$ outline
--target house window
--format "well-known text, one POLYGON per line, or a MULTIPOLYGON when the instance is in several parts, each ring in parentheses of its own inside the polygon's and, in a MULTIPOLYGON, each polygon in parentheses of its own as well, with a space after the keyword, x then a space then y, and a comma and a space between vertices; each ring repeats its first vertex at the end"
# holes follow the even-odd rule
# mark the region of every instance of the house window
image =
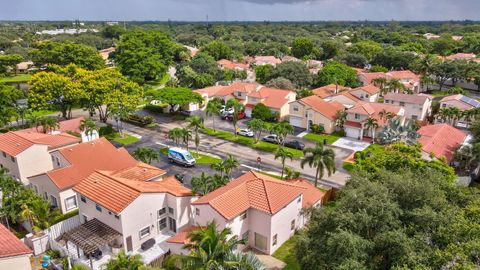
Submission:
POLYGON ((200 209, 196 208, 195 207, 195 212, 198 217, 200 214, 200 209))
POLYGON ((405 102, 399 102, 399 105, 403 107, 404 105, 405 107, 405 102))
POLYGON ((118 215, 114 215, 116 219, 119 219, 121 217, 118 215))
POLYGON ((276 233, 273 237, 272 244, 273 246, 277 245, 277 235, 276 233))
POLYGON ((240 239, 247 241, 249 236, 249 230, 248 230, 242 234, 242 238, 240 239))
POLYGON ((11 156, 11 160, 14 164, 15 162, 15 157, 11 156))
POLYGON ((162 209, 158 210, 158 217, 160 217, 166 213, 166 209, 164 206, 162 209))
POLYGON ((246 211, 244 212, 240 215, 240 220, 243 220, 247 218, 247 212, 246 211))
POLYGON ((50 195, 51 205, 55 207, 58 207, 58 205, 56 197, 55 197, 52 195, 50 195))
POLYGON ((299 110, 298 106, 293 106, 293 111, 298 112, 299 110))
POLYGON ((443 109, 444 108, 447 107, 447 104, 442 104, 443 109))
POLYGON ((297 203, 300 203, 301 201, 301 197, 299 197, 298 196, 297 203))
POLYGON ((168 207, 168 211, 170 215, 171 213, 173 216, 174 212, 174 209, 170 207, 168 207))
POLYGON ((65 199, 65 206, 67 211, 71 209, 76 208, 77 206, 76 196, 75 195, 70 197, 69 197, 65 199))
POLYGON ((48 200, 48 193, 46 192, 44 192, 44 199, 47 200, 48 200))
POLYGON ((139 238, 141 239, 149 235, 150 235, 150 226, 148 226, 140 230, 139 234, 139 238))
POLYGON ((82 202, 85 203, 86 203, 86 198, 84 196, 80 196, 82 202))
POLYGON ((253 97, 251 97, 251 102, 256 103, 257 102, 257 98, 253 97))
POLYGON ((294 230, 295 228, 295 220, 294 218, 291 222, 291 230, 294 230))
POLYGON ((38 187, 34 185, 32 185, 33 190, 37 193, 38 193, 38 187))
POLYGON ((367 94, 364 96, 367 98, 370 96, 367 94))
POLYGON ((102 209, 100 205, 98 204, 95 205, 97 211, 102 212, 102 209))
POLYGON ((166 228, 167 226, 167 218, 163 218, 159 220, 159 225, 158 225, 160 230, 162 230, 166 228))
POLYGON ((7 157, 6 152, 3 152, 3 157, 6 158, 7 157))
POLYGON ((356 119, 360 119, 360 115, 359 114, 355 114, 354 117, 356 119))

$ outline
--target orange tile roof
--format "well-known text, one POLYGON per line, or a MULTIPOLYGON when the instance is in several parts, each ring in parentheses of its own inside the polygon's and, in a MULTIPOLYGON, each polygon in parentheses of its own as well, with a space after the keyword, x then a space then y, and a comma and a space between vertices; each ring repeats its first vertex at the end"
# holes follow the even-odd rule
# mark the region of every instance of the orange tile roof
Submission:
POLYGON ((11 132, 0 134, 0 150, 12 156, 15 156, 19 154, 35 144, 47 145, 50 150, 69 145, 76 144, 81 140, 74 136, 65 133, 53 135, 34 132, 22 131, 11 131, 11 132))
POLYGON ((268 107, 271 108, 275 109, 279 109, 289 102, 288 98, 287 98, 289 94, 290 94, 294 91, 288 90, 271 88, 267 87, 262 87, 261 89, 256 92, 254 92, 247 95, 250 97, 257 97, 262 99, 262 103, 268 107))
POLYGON ((273 65, 280 64, 282 61, 274 56, 255 56, 253 61, 257 64, 271 64, 273 65))
MULTIPOLYGON (((55 129, 55 131, 66 132, 66 131, 70 131, 74 132, 81 133, 80 127, 81 123, 81 122, 84 118, 85 117, 77 117, 79 118, 75 118, 63 121, 58 122, 59 126, 59 127, 55 129)), ((22 130, 20 131, 32 132, 43 133, 43 129, 40 125, 38 128, 34 127, 22 130)))
POLYGON ((296 184, 285 181, 281 181, 272 177, 251 171, 246 173, 238 178, 233 180, 226 185, 208 194, 193 202, 192 205, 204 204, 208 204, 228 220, 232 219, 248 209, 253 208, 271 214, 275 214, 288 204, 294 200, 300 195, 308 192, 304 204, 313 204, 322 199, 324 192, 313 193, 310 189, 316 189, 312 184, 308 187, 304 184, 296 184), (314 196, 309 195, 314 194, 314 196))
POLYGON ((118 177, 132 180, 141 181, 150 181, 163 175, 167 172, 161 169, 142 162, 138 162, 135 166, 126 168, 118 171, 111 175, 118 177))
POLYGON ((421 136, 417 141, 422 144, 422 150, 429 154, 434 153, 436 157, 445 157, 448 161, 452 161, 454 153, 457 147, 464 142, 467 136, 464 132, 447 124, 435 124, 421 127, 418 132, 421 136))
POLYGON ((217 60, 217 64, 221 65, 223 67, 229 69, 236 69, 234 68, 244 69, 244 70, 249 68, 249 65, 247 64, 240 63, 234 62, 226 59, 222 59, 218 61, 217 60))
POLYGON ((104 171, 95 171, 74 187, 74 190, 80 194, 101 205, 116 214, 121 212, 137 198, 143 193, 166 193, 179 197, 192 195, 191 190, 185 187, 172 176, 156 181, 140 181, 127 179, 114 176, 115 173, 104 171))
POLYGON ((335 93, 338 86, 338 91, 341 92, 345 90, 350 90, 351 88, 333 84, 328 84, 330 85, 323 86, 312 90, 313 94, 318 96, 322 98, 325 98, 337 94, 335 93))
POLYGON ((422 105, 428 100, 434 99, 431 96, 423 94, 415 94, 395 93, 387 93, 384 97, 385 100, 390 100, 402 102, 417 104, 422 105))
POLYGON ((3 225, 0 222, 0 258, 4 258, 11 257, 28 254, 30 254, 33 252, 28 247, 11 232, 3 225))
POLYGON ((193 226, 192 226, 181 231, 175 235, 169 238, 166 242, 170 243, 183 244, 183 245, 189 243, 188 234, 191 232, 196 230, 200 228, 201 227, 193 226))
POLYGON ((377 87, 372 84, 368 84, 368 85, 363 86, 352 89, 351 92, 358 90, 362 90, 372 95, 376 94, 380 92, 380 88, 377 87))
MULTIPOLYGON (((68 166, 52 170, 46 173, 52 182, 61 190, 73 187, 89 175, 96 170, 115 171, 119 171, 119 176, 126 176, 140 180, 149 179, 153 177, 163 175, 165 171, 137 161, 123 148, 116 149, 106 138, 101 138, 90 142, 87 142, 66 148, 60 149, 59 152, 68 162, 68 166)), ((37 177, 30 180, 35 181, 37 177)))
POLYGON ((365 72, 366 73, 360 73, 359 76, 364 78, 364 84, 371 84, 374 79, 379 78, 388 78, 388 76, 383 72, 373 72, 369 73, 365 72))
POLYGON ((337 112, 340 110, 344 110, 345 108, 343 105, 335 101, 326 101, 321 98, 317 96, 313 95, 313 96, 306 97, 302 99, 298 100, 298 102, 306 105, 313 109, 315 111, 323 115, 331 120, 335 120, 337 117, 337 112))
POLYGON ((379 113, 384 110, 387 112, 393 113, 394 115, 398 115, 402 108, 399 106, 388 104, 383 103, 367 102, 361 101, 356 104, 356 105, 349 109, 348 108, 348 113, 354 113, 359 114, 366 115, 377 120, 378 125, 383 125, 387 122, 385 118, 380 118, 380 117, 379 113))
POLYGON ((389 76, 393 78, 402 79, 407 79, 418 80, 420 79, 419 75, 416 74, 409 70, 404 70, 400 71, 390 71, 386 73, 389 76))
POLYGON ((302 179, 294 179, 292 180, 285 180, 288 182, 295 185, 304 187, 305 189, 303 193, 303 201, 302 206, 303 208, 307 208, 312 206, 322 199, 325 194, 324 192, 319 189, 314 187, 309 181, 302 179))

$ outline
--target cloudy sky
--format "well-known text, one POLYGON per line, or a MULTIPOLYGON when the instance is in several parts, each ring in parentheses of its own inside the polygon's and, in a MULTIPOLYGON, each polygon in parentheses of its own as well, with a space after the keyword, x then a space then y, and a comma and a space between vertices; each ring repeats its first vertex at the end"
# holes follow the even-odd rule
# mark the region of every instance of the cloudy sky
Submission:
POLYGON ((72 20, 76 19, 85 20, 170 20, 202 21, 206 19, 207 13, 210 20, 251 21, 269 20, 273 21, 294 20, 466 20, 480 20, 480 0, 0 0, 0 20, 72 20))

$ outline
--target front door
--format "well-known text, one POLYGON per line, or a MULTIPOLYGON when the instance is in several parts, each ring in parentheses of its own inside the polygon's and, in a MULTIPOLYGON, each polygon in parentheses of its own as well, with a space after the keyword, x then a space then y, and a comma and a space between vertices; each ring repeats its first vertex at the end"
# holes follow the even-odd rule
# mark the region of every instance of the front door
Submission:
POLYGON ((254 238, 255 247, 260 250, 267 250, 267 238, 264 236, 257 233, 255 233, 255 240, 254 238))
POLYGON ((133 251, 132 241, 132 237, 130 236, 129 235, 126 239, 126 244, 127 252, 129 252, 133 251))
POLYGON ((170 217, 168 218, 169 226, 169 227, 171 231, 176 233, 177 231, 176 224, 176 220, 170 217))

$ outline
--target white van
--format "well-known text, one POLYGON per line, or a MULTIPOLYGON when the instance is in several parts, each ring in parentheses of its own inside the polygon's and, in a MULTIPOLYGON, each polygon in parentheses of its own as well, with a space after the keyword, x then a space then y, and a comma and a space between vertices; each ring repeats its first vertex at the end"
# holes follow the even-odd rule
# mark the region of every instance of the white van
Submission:
POLYGON ((168 156, 169 160, 172 163, 176 163, 185 166, 185 167, 194 166, 196 162, 195 160, 189 151, 179 148, 174 148, 176 147, 172 148, 169 148, 168 152, 168 156))

